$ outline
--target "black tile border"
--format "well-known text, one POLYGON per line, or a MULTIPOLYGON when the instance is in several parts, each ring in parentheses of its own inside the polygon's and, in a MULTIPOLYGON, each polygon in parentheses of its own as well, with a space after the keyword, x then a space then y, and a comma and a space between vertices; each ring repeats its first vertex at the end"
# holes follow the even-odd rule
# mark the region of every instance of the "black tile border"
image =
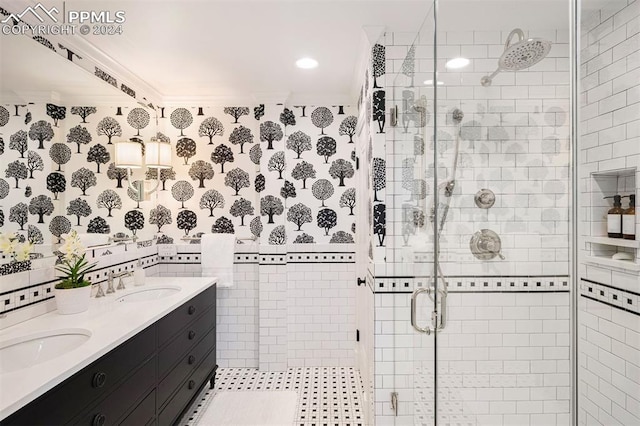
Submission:
MULTIPOLYGON (((92 286, 99 285, 107 281, 108 271, 118 268, 116 272, 121 272, 124 264, 124 271, 136 269, 135 268, 136 263, 140 260, 143 264, 144 269, 159 265, 158 256, 157 254, 152 254, 130 259, 132 260, 117 263, 97 269, 88 274, 88 278, 92 280, 92 286)), ((52 284, 60 280, 56 278, 51 280, 43 281, 39 283, 33 284, 6 292, 0 293, 0 297, 10 294, 21 292, 33 288, 44 285, 52 284)), ((9 309, 0 311, 0 314, 4 314, 28 307, 55 297, 53 296, 9 309)))
POLYGON ((21 306, 12 308, 8 310, 3 311, 2 314, 4 314, 16 311, 36 304, 44 302, 48 300, 54 299, 56 297, 53 295, 49 296, 51 297, 44 298, 40 300, 32 302, 29 303, 21 306))
MULTIPOLYGON (((445 278, 448 284, 448 293, 567 293, 571 291, 569 276, 543 275, 538 276, 526 275, 501 276, 495 275, 466 275, 464 276, 450 276, 445 278), (528 282, 520 284, 524 279, 528 282)), ((422 275, 412 275, 391 276, 387 275, 373 276, 368 272, 371 282, 370 286, 373 294, 394 294, 411 293, 418 288, 423 288, 430 277, 422 275)))
MULTIPOLYGON (((249 264, 265 266, 283 266, 289 264, 355 264, 355 252, 321 252, 280 253, 276 254, 253 252, 245 252, 235 253, 234 264, 249 264), (306 257, 306 259, 293 259, 297 258, 306 257)), ((160 256, 156 253, 134 258, 97 269, 88 274, 94 286, 103 284, 107 281, 108 271, 113 270, 120 272, 134 269, 138 260, 142 261, 144 269, 162 265, 201 265, 201 252, 180 252, 170 257, 160 256), (179 261, 172 261, 173 257, 179 261)), ((0 297, 32 288, 57 282, 57 278, 1 293, 0 297)), ((54 297, 46 298, 4 311, 0 311, 3 314, 27 307, 54 297)))
POLYGON ((581 278, 580 295, 586 298, 636 315, 640 315, 640 293, 611 285, 584 278, 581 278), (617 305, 609 300, 603 300, 605 293, 602 288, 609 289, 606 291, 611 292, 611 298, 617 301, 620 300, 621 305, 617 305), (595 290, 596 290, 600 293, 598 294, 595 290))
POLYGON ((584 278, 581 278, 581 282, 582 281, 598 285, 612 289, 621 291, 632 294, 636 296, 640 296, 640 293, 625 289, 611 285, 606 284, 588 279, 584 278))
MULTIPOLYGON (((569 293, 569 290, 551 290, 529 291, 524 290, 520 291, 515 290, 511 291, 493 290, 469 291, 460 291, 450 290, 446 293, 451 294, 483 294, 487 293, 502 294, 530 294, 553 293, 569 293)), ((376 294, 407 294, 409 295, 413 293, 412 291, 386 291, 384 292, 373 292, 376 294)))
POLYGON ((608 302, 597 299, 584 294, 579 295, 586 299, 588 299, 599 303, 604 304, 617 309, 630 313, 634 315, 640 316, 640 312, 633 311, 620 306, 615 305, 608 302))

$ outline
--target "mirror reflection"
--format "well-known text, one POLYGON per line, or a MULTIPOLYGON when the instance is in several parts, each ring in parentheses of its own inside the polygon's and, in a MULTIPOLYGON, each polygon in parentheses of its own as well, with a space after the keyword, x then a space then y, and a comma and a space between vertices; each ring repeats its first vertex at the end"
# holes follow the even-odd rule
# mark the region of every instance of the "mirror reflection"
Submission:
POLYGON ((51 257, 65 234, 73 229, 79 232, 86 247, 107 247, 115 243, 152 238, 152 227, 144 228, 143 208, 152 202, 151 197, 139 196, 138 187, 145 178, 146 170, 116 167, 115 144, 120 141, 135 140, 142 151, 145 140, 157 139, 155 112, 54 52, 54 43, 40 43, 28 37, 2 37, 0 48, 0 158, 2 167, 0 181, 0 225, 5 242, 14 239, 14 244, 5 244, 0 263, 24 259, 20 252, 25 250, 24 242, 32 243, 31 259, 51 257))

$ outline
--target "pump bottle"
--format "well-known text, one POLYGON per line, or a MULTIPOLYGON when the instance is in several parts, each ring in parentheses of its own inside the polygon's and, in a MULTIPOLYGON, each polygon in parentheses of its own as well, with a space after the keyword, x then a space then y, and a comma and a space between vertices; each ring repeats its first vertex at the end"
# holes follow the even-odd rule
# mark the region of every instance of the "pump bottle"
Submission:
POLYGON ((627 197, 630 199, 629 203, 629 207, 623 211, 622 216, 622 233, 624 239, 635 240, 636 229, 635 206, 635 194, 632 194, 627 197))
POLYGON ((623 211, 621 201, 621 196, 617 194, 613 196, 603 197, 606 198, 614 198, 614 206, 608 211, 607 218, 607 230, 609 238, 622 238, 622 217, 623 211))

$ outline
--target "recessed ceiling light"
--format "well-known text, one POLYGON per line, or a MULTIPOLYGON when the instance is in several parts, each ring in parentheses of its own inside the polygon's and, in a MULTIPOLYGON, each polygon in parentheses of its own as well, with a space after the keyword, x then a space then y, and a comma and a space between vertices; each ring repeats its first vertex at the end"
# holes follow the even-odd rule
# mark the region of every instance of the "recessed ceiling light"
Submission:
POLYGON ((303 69, 309 69, 316 68, 318 65, 318 61, 315 61, 317 60, 310 58, 306 57, 300 59, 296 61, 296 66, 303 69))
POLYGON ((455 58, 448 61, 445 66, 450 69, 459 69, 465 67, 470 63, 469 59, 460 57, 456 58, 455 58))
MULTIPOLYGON (((433 85, 433 80, 428 80, 424 81, 425 86, 426 85, 433 85)), ((436 85, 437 84, 439 86, 444 85, 444 82, 442 81, 437 81, 436 85)))

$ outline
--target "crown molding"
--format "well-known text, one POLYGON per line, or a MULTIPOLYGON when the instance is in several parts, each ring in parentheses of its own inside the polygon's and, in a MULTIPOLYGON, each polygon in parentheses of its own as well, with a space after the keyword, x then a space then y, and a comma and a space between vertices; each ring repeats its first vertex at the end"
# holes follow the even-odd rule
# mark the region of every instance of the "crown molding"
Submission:
POLYGON ((295 94, 290 97, 286 103, 288 105, 305 105, 309 106, 324 105, 341 105, 345 106, 352 105, 356 105, 357 101, 357 96, 353 96, 349 94, 339 93, 311 93, 309 94, 295 94))
POLYGON ((162 99, 162 106, 166 107, 177 106, 200 106, 204 107, 211 106, 250 105, 267 104, 285 104, 290 96, 290 92, 265 92, 243 95, 219 96, 164 96, 162 99))

